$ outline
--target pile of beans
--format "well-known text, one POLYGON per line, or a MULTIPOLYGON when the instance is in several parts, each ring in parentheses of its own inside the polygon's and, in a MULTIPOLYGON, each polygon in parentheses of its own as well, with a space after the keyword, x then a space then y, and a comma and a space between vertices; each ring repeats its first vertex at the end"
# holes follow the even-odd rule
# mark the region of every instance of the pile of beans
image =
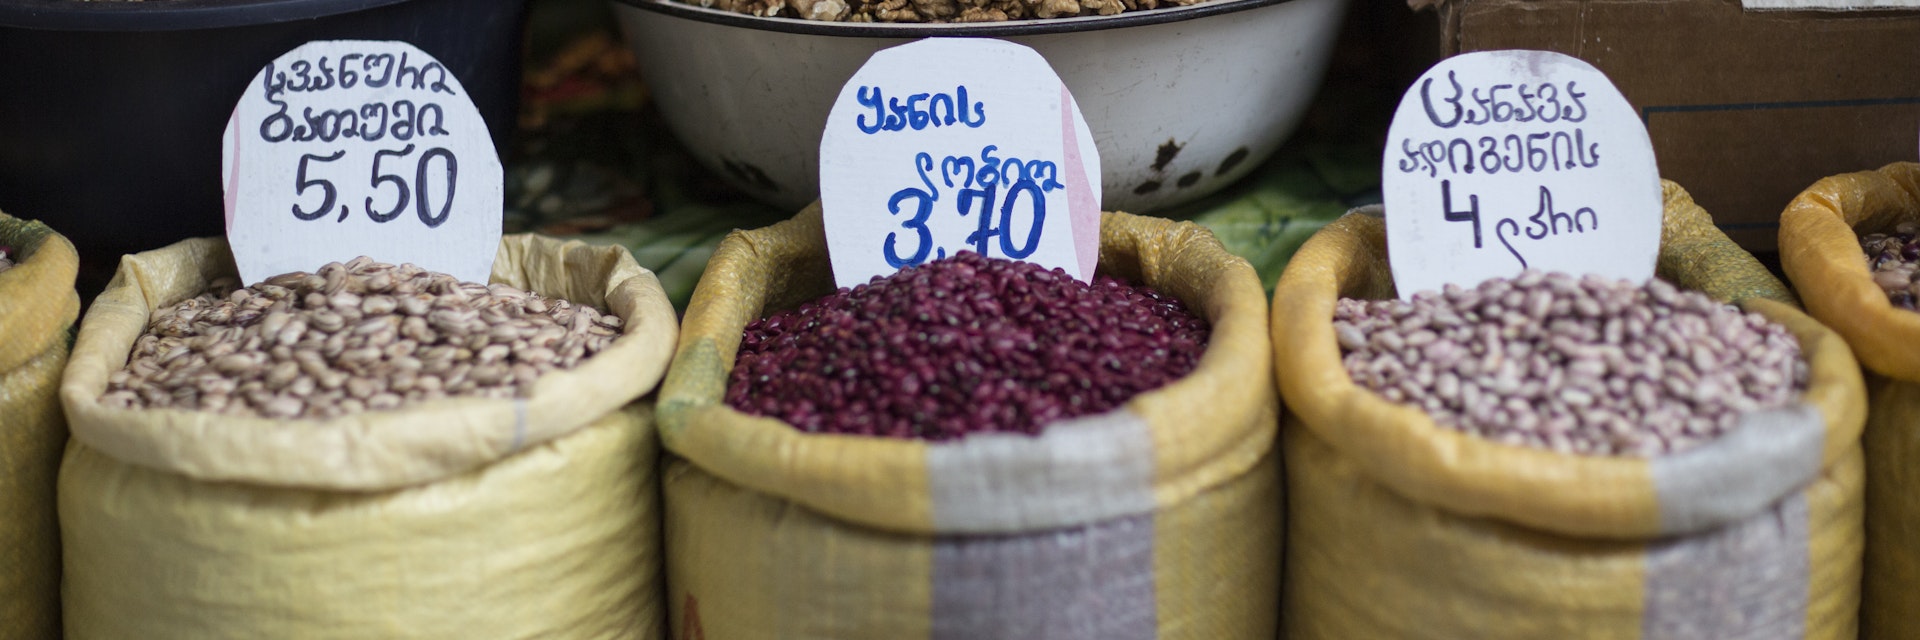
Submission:
POLYGON ((1090 285, 1057 270, 964 252, 872 281, 754 322, 746 328, 725 400, 745 413, 778 418, 804 431, 945 440, 985 431, 1036 433, 1051 421, 1109 411, 1136 395, 1178 379, 1193 370, 1209 338, 1209 326, 1172 297, 1102 276, 1090 285))
POLYGON ((549 371, 571 368, 608 345, 620 333, 621 319, 586 306, 543 297, 503 285, 468 283, 409 264, 396 266, 361 257, 345 264, 330 263, 314 273, 292 272, 243 289, 230 279, 215 283, 207 294, 153 312, 147 333, 137 340, 127 368, 114 374, 101 402, 115 408, 177 408, 277 418, 327 418, 449 397, 502 398, 527 395, 538 378, 549 371))
POLYGON ((1735 426, 1741 413, 1782 406, 1796 399, 1806 384, 1807 368, 1794 335, 1769 320, 1655 279, 1643 285, 1591 276, 1579 278, 1530 270, 1513 279, 1493 279, 1471 289, 1449 285, 1442 293, 1423 292, 1408 300, 1339 300, 1333 324, 1347 371, 1356 382, 1393 402, 1421 408, 1440 425, 1501 442, 1573 453, 1654 456, 1676 452, 1712 440, 1735 426))
POLYGON ((1914 311, 1920 303, 1920 238, 1920 223, 1906 222, 1898 225, 1892 234, 1870 234, 1861 238, 1861 245, 1876 283, 1885 291, 1894 306, 1914 311))

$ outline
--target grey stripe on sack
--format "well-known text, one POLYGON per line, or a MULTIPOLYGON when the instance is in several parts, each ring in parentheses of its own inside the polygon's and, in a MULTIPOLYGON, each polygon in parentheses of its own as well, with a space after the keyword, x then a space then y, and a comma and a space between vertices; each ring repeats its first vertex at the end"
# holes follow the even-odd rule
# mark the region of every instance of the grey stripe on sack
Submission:
POLYGON ((1049 424, 1039 435, 976 433, 956 442, 927 446, 927 463, 935 529, 947 533, 1006 533, 1071 527, 1114 518, 1151 512, 1155 506, 1152 491, 1155 459, 1151 438, 1146 421, 1122 408, 1108 413, 1049 424))
POLYGON ((986 638, 1040 638, 1082 640, 1152 640, 1158 634, 1153 561, 1154 523, 1150 513, 1064 530, 1009 536, 942 537, 935 544, 933 564, 932 625, 931 640, 976 640, 986 638))
POLYGON ((1720 529, 1655 545, 1647 553, 1643 637, 1649 640, 1747 640, 1796 639, 1804 637, 1809 591, 1808 509, 1803 493, 1796 493, 1770 510, 1720 529))
POLYGON ((1689 533, 1752 517, 1790 492, 1806 485, 1819 473, 1824 445, 1824 421, 1819 411, 1802 403, 1785 408, 1742 414, 1739 424, 1720 439, 1695 449, 1651 461, 1651 474, 1660 506, 1660 528, 1663 533, 1689 533))

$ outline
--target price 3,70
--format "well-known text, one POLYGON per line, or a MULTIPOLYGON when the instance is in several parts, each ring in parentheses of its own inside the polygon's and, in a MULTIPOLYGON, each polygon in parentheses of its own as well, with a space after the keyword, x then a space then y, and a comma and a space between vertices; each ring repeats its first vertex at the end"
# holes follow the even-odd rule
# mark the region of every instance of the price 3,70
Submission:
MULTIPOLYGON (((1038 249, 1047 214, 1046 193, 1063 188, 1055 162, 996 157, 997 145, 985 145, 978 157, 948 156, 938 164, 939 182, 954 191, 949 199, 953 211, 964 217, 978 212, 976 229, 967 236, 964 242, 982 256, 995 255, 989 250, 997 247, 1001 256, 1017 260, 1029 257, 1038 249), (1014 214, 1025 213, 1029 223, 1024 238, 1015 240, 1014 214)), ((912 212, 901 224, 904 230, 913 232, 912 251, 902 253, 900 232, 889 232, 883 244, 883 257, 893 269, 921 264, 930 257, 943 258, 949 253, 946 247, 938 245, 928 224, 936 203, 943 202, 942 192, 928 173, 937 169, 931 154, 922 151, 915 156, 915 168, 925 189, 910 187, 895 192, 888 200, 888 211, 894 215, 912 212)))
MULTIPOLYGON (((1581 207, 1571 212, 1556 209, 1551 190, 1544 185, 1539 187, 1538 207, 1532 215, 1525 218, 1525 225, 1511 217, 1502 217, 1493 224, 1496 238, 1519 263, 1522 269, 1528 268, 1528 262, 1514 243, 1523 240, 1539 240, 1564 234, 1581 234, 1598 228, 1597 212, 1590 207, 1581 207)), ((1467 195, 1468 207, 1464 210, 1455 210, 1450 180, 1442 180, 1441 185, 1444 220, 1451 222, 1471 222, 1475 249, 1483 247, 1481 217, 1478 195, 1467 195)))
MULTIPOLYGON (((447 221, 457 188, 458 163, 454 153, 443 147, 428 148, 409 163, 408 159, 414 155, 417 145, 409 144, 402 148, 374 151, 366 195, 360 204, 367 217, 375 223, 386 223, 404 215, 411 208, 421 222, 430 228, 435 228, 447 221)), ((299 159, 295 177, 294 202, 290 209, 295 218, 305 221, 317 220, 337 212, 336 222, 344 222, 351 213, 351 199, 342 203, 340 190, 332 180, 314 176, 321 165, 338 161, 347 155, 347 150, 338 150, 329 155, 303 154, 299 159), (301 206, 303 197, 308 203, 317 198, 318 204, 310 208, 301 206)))

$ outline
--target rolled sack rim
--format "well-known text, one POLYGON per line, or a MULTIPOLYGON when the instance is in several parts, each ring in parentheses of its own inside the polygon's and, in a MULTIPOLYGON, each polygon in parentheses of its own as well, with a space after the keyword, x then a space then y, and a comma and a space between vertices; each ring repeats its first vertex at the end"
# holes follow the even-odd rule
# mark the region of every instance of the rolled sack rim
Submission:
POLYGON ((1780 409, 1742 414, 1740 427, 1723 437, 1677 454, 1652 458, 1573 454, 1500 443, 1442 427, 1418 408, 1394 404, 1355 383, 1345 370, 1331 322, 1336 301, 1344 294, 1390 284, 1382 219, 1355 211, 1334 222, 1304 246, 1277 286, 1272 317, 1277 367, 1283 399, 1312 435, 1355 461, 1370 477, 1407 498, 1462 515, 1491 517, 1546 531, 1595 538, 1640 539, 1699 531, 1754 515, 1812 482, 1826 466, 1856 447, 1864 419, 1864 389, 1857 368, 1837 335, 1788 304, 1762 298, 1748 299, 1741 306, 1781 323, 1799 339, 1809 370, 1809 385, 1796 403, 1780 409))
POLYGON ((1272 447, 1277 434, 1278 402, 1268 363, 1264 290, 1249 263, 1227 253, 1209 233, 1196 225, 1113 212, 1103 213, 1101 263, 1104 273, 1113 261, 1134 260, 1140 280, 1159 289, 1177 268, 1208 264, 1206 278, 1188 277, 1171 292, 1209 319, 1213 333, 1196 371, 1161 388, 1143 393, 1110 412, 1051 422, 1038 435, 982 433, 947 442, 804 432, 778 419, 747 415, 724 404, 728 375, 746 323, 765 315, 769 280, 784 260, 826 257, 818 202, 786 222, 729 236, 716 253, 689 306, 678 353, 661 392, 660 429, 665 447, 722 480, 792 501, 837 518, 875 528, 911 534, 1018 533, 1075 526, 1154 511, 1247 473, 1272 447), (1215 288, 1203 306, 1188 296, 1208 282, 1215 288), (727 295, 750 298, 727 305, 727 295), (1217 398, 1249 398, 1244 401, 1218 402, 1217 398))
POLYGON ((1789 203, 1782 213, 1778 241, 1783 269, 1799 290, 1809 313, 1844 338, 1862 364, 1879 374, 1911 382, 1920 381, 1920 313, 1894 307, 1875 281, 1859 242, 1859 227, 1867 227, 1868 233, 1889 230, 1897 221, 1920 221, 1920 163, 1898 161, 1875 170, 1833 176, 1816 181, 1789 203))
POLYGON ((153 309, 188 298, 216 277, 235 273, 224 239, 198 238, 124 258, 114 280, 87 313, 60 391, 74 439, 120 461, 205 480, 325 490, 382 491, 427 483, 463 473, 584 428, 647 393, 662 376, 679 328, 661 285, 623 249, 519 234, 505 237, 491 282, 501 282, 506 261, 542 260, 550 278, 577 268, 597 269, 606 282, 601 302, 626 321, 621 334, 605 349, 572 369, 543 375, 529 397, 509 399, 446 398, 388 411, 372 411, 323 420, 230 416, 183 409, 111 409, 98 403, 112 373, 123 368, 153 309), (202 264, 200 274, 165 274, 156 270, 166 263, 202 264))
POLYGON ((79 262, 76 248, 69 240, 41 222, 12 217, 0 211, 0 245, 13 249, 10 258, 16 265, 0 274, 0 324, 0 335, 6 339, 0 345, 0 375, 22 367, 50 349, 68 340, 69 330, 78 318, 80 302, 75 286, 79 262))

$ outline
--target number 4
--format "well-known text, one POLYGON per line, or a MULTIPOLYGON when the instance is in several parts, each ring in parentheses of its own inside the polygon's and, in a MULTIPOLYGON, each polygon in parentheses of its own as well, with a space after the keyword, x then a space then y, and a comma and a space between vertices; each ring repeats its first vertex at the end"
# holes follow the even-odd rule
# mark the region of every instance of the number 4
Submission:
POLYGON ((1450 222, 1471 222, 1474 235, 1474 248, 1482 248, 1482 239, 1480 225, 1480 215, 1477 195, 1469 195, 1469 209, 1465 211, 1455 211, 1452 205, 1450 180, 1442 180, 1441 187, 1442 191, 1444 219, 1450 222))

